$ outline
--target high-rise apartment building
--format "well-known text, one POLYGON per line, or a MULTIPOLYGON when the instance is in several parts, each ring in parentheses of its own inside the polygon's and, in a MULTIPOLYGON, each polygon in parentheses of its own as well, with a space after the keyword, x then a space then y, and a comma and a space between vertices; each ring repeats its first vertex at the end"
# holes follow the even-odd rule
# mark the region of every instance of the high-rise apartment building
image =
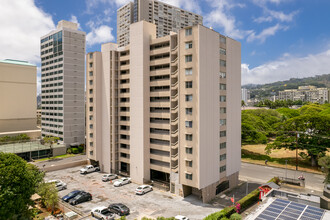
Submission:
POLYGON ((204 23, 201 21, 203 20, 202 16, 193 13, 179 8, 165 3, 160 1, 154 0, 134 0, 134 2, 130 2, 117 10, 117 42, 119 46, 124 46, 128 44, 130 39, 129 34, 130 33, 129 28, 132 23, 144 20, 145 21, 156 24, 156 36, 159 37, 169 35, 171 31, 178 33, 180 29, 185 27, 204 23))
POLYGON ((85 106, 84 95, 85 73, 84 69, 85 65, 85 32, 79 31, 76 23, 62 20, 57 24, 57 29, 42 37, 41 38, 41 75, 42 117, 41 121, 42 129, 42 136, 54 136, 59 137, 61 141, 68 145, 72 143, 85 143, 85 106))
POLYGON ((240 72, 241 58, 240 43, 201 25, 187 27, 163 37, 157 37, 157 25, 144 21, 140 21, 130 25, 130 44, 120 47, 113 43, 102 44, 101 51, 86 54, 87 84, 87 99, 86 130, 87 154, 92 163, 99 163, 102 171, 129 175, 133 181, 140 184, 152 181, 166 183, 170 186, 171 192, 183 196, 194 194, 201 196, 204 202, 208 201, 226 188, 237 185, 240 167, 241 131, 240 121, 241 89, 241 76, 240 72))
POLYGON ((37 103, 37 68, 36 66, 25 61, 13 60, 8 59, 6 60, 0 60, 0 98, 1 102, 0 113, 0 133, 5 132, 36 130, 37 128, 37 119, 36 115, 37 103))
POLYGON ((241 100, 243 100, 246 104, 247 102, 250 98, 250 91, 248 89, 244 88, 242 88, 241 91, 241 100))

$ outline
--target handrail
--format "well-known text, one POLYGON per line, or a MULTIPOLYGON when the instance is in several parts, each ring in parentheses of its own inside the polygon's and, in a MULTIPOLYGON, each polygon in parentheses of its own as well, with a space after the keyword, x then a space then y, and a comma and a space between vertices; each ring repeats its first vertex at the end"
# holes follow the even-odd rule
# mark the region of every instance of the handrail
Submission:
POLYGON ((171 63, 175 63, 178 59, 178 57, 177 57, 172 61, 171 62, 171 63))
POLYGON ((178 45, 177 45, 172 49, 171 50, 171 51, 175 51, 178 47, 178 45))
POLYGON ((178 84, 178 79, 172 86, 172 87, 176 87, 178 84))
POLYGON ((171 131, 171 134, 176 134, 178 131, 178 129, 174 130, 176 131, 171 131))
POLYGON ((178 71, 178 69, 175 70, 175 71, 170 74, 175 75, 178 71))
POLYGON ((171 118, 171 122, 175 122, 179 119, 178 118, 177 116, 176 118, 172 120, 171 118))
POLYGON ((178 97, 178 93, 173 96, 171 96, 172 99, 176 99, 178 97))
POLYGON ((178 141, 175 141, 177 142, 170 144, 173 146, 177 145, 178 143, 178 141))
POLYGON ((178 153, 175 153, 177 154, 170 156, 173 158, 177 157, 178 155, 178 153))

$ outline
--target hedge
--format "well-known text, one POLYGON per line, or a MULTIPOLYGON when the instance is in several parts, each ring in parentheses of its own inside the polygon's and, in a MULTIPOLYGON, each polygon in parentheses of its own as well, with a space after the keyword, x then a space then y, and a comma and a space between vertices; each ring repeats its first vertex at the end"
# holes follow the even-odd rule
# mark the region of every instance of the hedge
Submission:
MULTIPOLYGON (((259 189, 256 189, 250 193, 237 202, 238 203, 240 204, 241 208, 240 212, 243 212, 254 204, 259 200, 259 189)), ((235 207, 227 207, 222 210, 218 212, 208 215, 204 220, 222 220, 222 218, 230 218, 230 216, 236 212, 235 207)), ((273 182, 277 184, 278 184, 279 180, 278 177, 275 177, 268 181, 268 183, 273 182)))
POLYGON ((74 154, 78 154, 79 152, 78 148, 71 148, 72 153, 74 154))

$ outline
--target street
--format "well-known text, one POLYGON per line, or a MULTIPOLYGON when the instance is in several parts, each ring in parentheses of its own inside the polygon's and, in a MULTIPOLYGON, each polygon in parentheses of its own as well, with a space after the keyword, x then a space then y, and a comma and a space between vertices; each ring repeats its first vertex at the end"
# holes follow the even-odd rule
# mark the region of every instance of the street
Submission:
POLYGON ((297 179, 302 173, 305 178, 305 188, 306 188, 317 191, 323 191, 324 186, 323 181, 324 181, 324 177, 325 176, 312 173, 308 173, 300 171, 287 170, 285 169, 258 165, 246 163, 242 163, 241 166, 240 177, 239 175, 240 180, 257 182, 261 183, 265 183, 269 180, 275 176, 286 177, 286 171, 287 173, 287 177, 290 178, 297 179))

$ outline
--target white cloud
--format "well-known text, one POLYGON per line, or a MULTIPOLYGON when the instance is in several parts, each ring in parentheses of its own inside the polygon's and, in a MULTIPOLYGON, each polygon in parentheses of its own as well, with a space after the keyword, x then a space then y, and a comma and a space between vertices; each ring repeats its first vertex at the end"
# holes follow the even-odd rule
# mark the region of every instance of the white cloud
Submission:
POLYGON ((285 12, 280 11, 268 10, 270 9, 264 8, 264 13, 265 15, 254 19, 255 22, 259 23, 266 22, 270 22, 274 20, 277 20, 281 22, 289 22, 293 21, 294 17, 300 12, 298 11, 294 11, 288 14, 283 13, 285 12))
POLYGON ((225 0, 207 0, 209 3, 213 8, 213 10, 209 12, 205 17, 204 15, 204 21, 205 25, 210 27, 217 28, 222 28, 224 32, 224 34, 236 39, 242 39, 246 36, 253 32, 250 30, 242 30, 238 29, 237 25, 237 21, 233 15, 231 15, 230 10, 235 7, 244 7, 244 5, 240 4, 232 3, 231 1, 225 0))
POLYGON ((0 59, 4 59, 8 58, 26 60, 32 63, 36 64, 40 63, 40 37, 46 34, 55 28, 53 21, 51 16, 43 11, 35 5, 33 0, 18 1, 8 0, 2 0, 0 10, 0 28, 1 32, 0 37, 0 59))
POLYGON ((99 44, 109 42, 114 40, 114 36, 112 34, 112 30, 114 30, 110 27, 105 25, 102 25, 96 28, 92 28, 92 31, 87 34, 86 37, 86 41, 88 46, 91 46, 95 44, 99 44))
POLYGON ((75 23, 79 24, 78 25, 78 29, 81 30, 82 30, 80 23, 78 21, 77 17, 75 15, 71 15, 71 17, 69 21, 75 23))
POLYGON ((267 38, 274 35, 280 30, 286 30, 288 27, 280 25, 281 24, 277 24, 275 25, 267 28, 263 30, 258 34, 256 35, 254 30, 247 38, 247 42, 251 42, 257 40, 261 43, 265 42, 266 38, 267 38))
POLYGON ((242 80, 242 85, 251 83, 256 84, 261 84, 285 80, 292 78, 301 78, 330 73, 330 49, 325 51, 317 54, 311 54, 304 57, 296 57, 286 53, 283 57, 275 61, 269 62, 254 68, 250 69, 248 64, 241 64, 242 80))

